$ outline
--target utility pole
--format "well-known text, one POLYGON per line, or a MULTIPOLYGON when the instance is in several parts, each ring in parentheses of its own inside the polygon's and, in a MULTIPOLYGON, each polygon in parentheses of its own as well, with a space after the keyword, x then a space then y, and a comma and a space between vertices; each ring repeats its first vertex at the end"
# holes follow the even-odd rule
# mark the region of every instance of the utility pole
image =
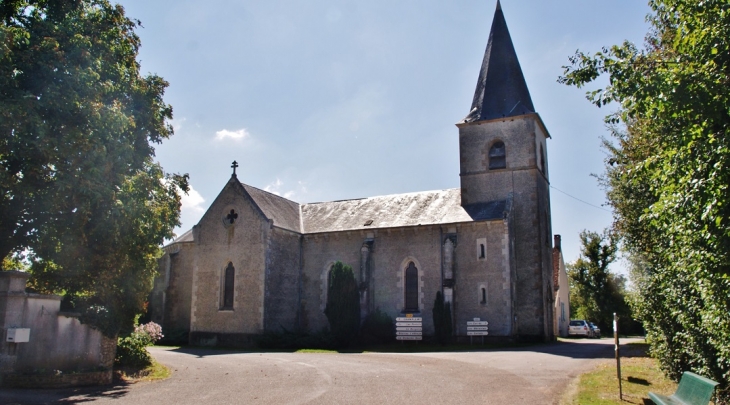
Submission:
POLYGON ((619 343, 618 318, 616 313, 613 313, 613 326, 615 345, 615 355, 617 366, 617 373, 619 388, 619 399, 622 400, 622 388, 621 373, 620 358, 619 343))

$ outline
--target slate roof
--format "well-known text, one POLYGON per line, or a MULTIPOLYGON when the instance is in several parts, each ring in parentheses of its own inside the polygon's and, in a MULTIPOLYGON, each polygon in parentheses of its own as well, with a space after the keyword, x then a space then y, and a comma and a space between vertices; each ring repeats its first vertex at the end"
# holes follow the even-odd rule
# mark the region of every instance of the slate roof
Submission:
POLYGON ((277 195, 246 184, 240 183, 262 211, 266 217, 273 220, 275 226, 285 229, 301 233, 300 206, 299 204, 277 195))
POLYGON ((479 220, 501 219, 509 204, 504 200, 464 209, 461 205, 460 189, 442 190, 391 195, 349 200, 306 204, 302 205, 303 233, 316 233, 355 230, 468 222, 479 220))
MULTIPOLYGON (((462 207, 460 189, 451 189, 390 195, 339 201, 299 204, 274 194, 242 183, 242 185, 267 218, 273 219, 275 226, 303 234, 425 225, 433 225, 502 219, 510 209, 510 203, 507 199, 462 207)), ((193 241, 192 231, 187 231, 172 243, 193 241)))
POLYGON ((507 26, 499 1, 498 1, 476 88, 470 113, 464 118, 463 123, 522 115, 535 112, 533 104, 507 26))
POLYGON ((190 229, 174 240, 175 243, 180 242, 193 242, 194 240, 192 229, 190 229))

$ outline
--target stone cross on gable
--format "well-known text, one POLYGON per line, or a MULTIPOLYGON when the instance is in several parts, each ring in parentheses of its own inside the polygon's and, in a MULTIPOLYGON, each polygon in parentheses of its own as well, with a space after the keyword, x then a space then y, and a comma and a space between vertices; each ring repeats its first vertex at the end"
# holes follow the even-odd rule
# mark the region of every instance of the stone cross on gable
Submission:
POLYGON ((233 169, 233 174, 235 177, 236 173, 236 168, 239 167, 238 162, 234 160, 231 166, 233 169))

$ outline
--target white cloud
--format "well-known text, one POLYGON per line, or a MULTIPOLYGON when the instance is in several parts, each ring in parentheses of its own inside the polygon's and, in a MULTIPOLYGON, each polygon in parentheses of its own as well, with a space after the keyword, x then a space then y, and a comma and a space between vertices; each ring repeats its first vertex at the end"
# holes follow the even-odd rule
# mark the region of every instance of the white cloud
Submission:
POLYGON ((250 133, 244 128, 234 131, 232 131, 225 129, 216 132, 215 140, 222 140, 226 138, 230 138, 234 140, 241 140, 250 136, 250 133))
POLYGON ((187 120, 183 117, 179 119, 173 119, 169 121, 174 131, 176 132, 180 131, 183 127, 183 123, 187 120))
POLYGON ((271 193, 278 195, 281 195, 280 189, 283 184, 283 183, 278 177, 274 182, 269 184, 270 185, 265 186, 264 190, 271 193))
POLYGON ((202 204, 206 201, 201 194, 190 186, 187 194, 182 193, 181 198, 182 209, 183 213, 198 214, 202 214, 205 210, 202 204))
MULTIPOLYGON (((264 190, 273 194, 281 196, 287 199, 292 200, 295 195, 297 195, 297 190, 292 190, 282 191, 284 183, 278 177, 275 181, 267 185, 264 190)), ((301 189, 303 189, 302 183, 300 180, 299 184, 301 189)))

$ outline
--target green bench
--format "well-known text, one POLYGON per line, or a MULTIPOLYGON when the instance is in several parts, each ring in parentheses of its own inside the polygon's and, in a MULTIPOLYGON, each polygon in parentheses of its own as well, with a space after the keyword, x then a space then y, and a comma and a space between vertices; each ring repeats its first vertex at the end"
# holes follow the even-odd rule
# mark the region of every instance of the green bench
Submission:
POLYGON ((718 383, 714 381, 691 372, 684 372, 682 376, 676 392, 670 396, 661 395, 649 392, 650 399, 657 405, 677 405, 681 404, 692 405, 707 405, 712 397, 714 390, 718 383))

